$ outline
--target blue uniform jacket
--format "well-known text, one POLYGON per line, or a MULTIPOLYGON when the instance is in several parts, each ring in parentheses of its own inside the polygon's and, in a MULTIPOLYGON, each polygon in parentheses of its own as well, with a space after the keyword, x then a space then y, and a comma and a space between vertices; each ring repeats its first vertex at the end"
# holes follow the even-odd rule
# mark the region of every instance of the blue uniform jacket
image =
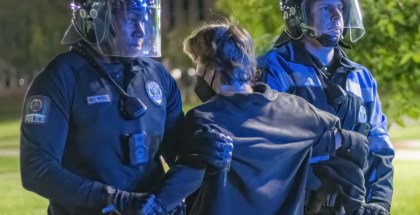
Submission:
POLYGON ((189 111, 186 117, 186 126, 187 148, 201 143, 194 142, 194 132, 209 127, 232 137, 234 146, 230 171, 227 175, 226 187, 223 187, 223 174, 210 171, 204 174, 205 170, 187 166, 178 166, 169 170, 166 183, 157 195, 170 209, 178 202, 196 189, 201 185, 193 204, 190 214, 197 215, 231 215, 235 214, 248 215, 262 214, 267 215, 281 214, 296 215, 303 214, 305 184, 307 179, 309 164, 327 160, 335 155, 335 134, 339 119, 332 115, 319 110, 301 98, 296 96, 271 90, 267 85, 257 85, 254 89, 254 93, 246 94, 237 93, 231 96, 216 95, 207 102, 189 111))
MULTIPOLYGON (((377 89, 377 84, 371 73, 364 67, 348 60, 346 56, 342 55, 339 62, 339 67, 352 70, 345 81, 345 90, 356 97, 361 99, 366 111, 365 116, 370 127, 368 136, 369 144, 369 151, 368 164, 365 171, 366 187, 367 191, 366 202, 381 202, 390 206, 392 197, 393 187, 392 183, 393 177, 393 170, 392 161, 394 157, 394 150, 389 138, 387 131, 387 120, 382 111, 377 89)), ((283 92, 287 92, 300 96, 318 108, 333 114, 337 114, 335 108, 328 104, 326 95, 323 89, 323 81, 320 77, 314 66, 309 60, 309 56, 300 42, 292 40, 270 51, 266 54, 258 59, 259 76, 259 80, 265 82, 274 89, 283 92)), ((353 130, 352 126, 342 125, 344 129, 353 130)), ((341 48, 336 48, 336 54, 342 53, 341 48)), ((360 116, 349 116, 356 119, 360 116)))
POLYGON ((113 85, 105 79, 88 63, 75 52, 70 51, 54 58, 33 81, 26 95, 23 112, 21 128, 21 171, 22 183, 25 188, 50 200, 49 214, 101 214, 101 210, 104 206, 104 184, 127 191, 148 192, 152 190, 164 173, 158 156, 162 154, 169 164, 173 163, 178 145, 182 128, 183 115, 180 94, 175 82, 163 66, 152 59, 138 59, 139 65, 136 70, 130 71, 133 77, 127 86, 127 93, 140 99, 148 108, 144 116, 136 120, 126 120, 122 118, 118 109, 119 95, 113 85), (127 146, 121 140, 124 135, 145 132, 149 163, 133 166, 128 164, 127 146))

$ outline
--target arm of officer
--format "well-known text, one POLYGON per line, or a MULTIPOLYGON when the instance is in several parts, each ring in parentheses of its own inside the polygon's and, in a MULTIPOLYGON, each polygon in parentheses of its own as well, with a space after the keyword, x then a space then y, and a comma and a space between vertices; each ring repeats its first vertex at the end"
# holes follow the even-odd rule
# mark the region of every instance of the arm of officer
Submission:
POLYGON ((68 134, 68 130, 70 121, 71 103, 74 98, 74 76, 69 65, 54 59, 35 79, 28 91, 25 99, 22 119, 21 130, 20 160, 22 185, 26 189, 34 192, 52 201, 72 207, 82 207, 99 208, 106 205, 105 185, 82 177, 73 173, 61 165, 68 134))
POLYGON ((363 198, 365 191, 363 186, 364 180, 362 168, 367 156, 367 139, 362 135, 352 132, 345 131, 340 129, 339 119, 335 116, 331 114, 320 110, 310 105, 319 118, 319 127, 323 128, 322 133, 318 141, 313 145, 313 154, 311 158, 311 166, 316 176, 309 182, 309 190, 315 190, 311 194, 306 210, 311 213, 318 213, 327 196, 337 192, 343 197, 343 204, 348 212, 352 212, 360 208, 363 203, 363 198), (356 156, 353 160, 348 160, 340 156, 341 150, 348 154, 356 156), (359 159, 359 148, 363 152, 364 156, 359 159), (329 156, 324 151, 330 151, 329 156), (318 185, 314 182, 319 180, 318 185), (365 141, 361 141, 364 137, 365 141))
POLYGON ((162 79, 163 89, 166 96, 167 103, 166 110, 165 132, 164 135, 163 140, 159 148, 161 154, 165 160, 166 163, 171 167, 175 165, 175 161, 181 147, 184 139, 183 135, 184 123, 184 114, 182 110, 182 101, 180 92, 177 86, 175 81, 169 74, 163 66, 159 65, 154 65, 159 68, 162 75, 162 79))
POLYGON ((367 191, 366 198, 366 203, 376 203, 381 205, 389 211, 391 205, 393 190, 393 166, 392 162, 395 155, 394 149, 387 132, 387 120, 385 115, 383 114, 378 94, 376 88, 376 82, 373 78, 372 84, 373 100, 372 104, 368 105, 369 112, 371 113, 369 118, 371 129, 368 136, 369 144, 368 169, 365 172, 365 177, 367 181, 366 186, 367 191))

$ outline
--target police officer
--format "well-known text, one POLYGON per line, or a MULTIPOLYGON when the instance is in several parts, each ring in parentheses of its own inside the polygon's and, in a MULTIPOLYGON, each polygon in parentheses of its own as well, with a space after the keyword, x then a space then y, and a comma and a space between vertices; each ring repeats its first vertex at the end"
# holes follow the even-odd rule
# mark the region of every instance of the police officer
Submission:
MULTIPOLYGON (((389 214, 393 189, 393 166, 394 150, 387 132, 387 120, 381 109, 376 82, 371 73, 364 67, 348 59, 342 48, 347 46, 343 41, 354 42, 363 36, 364 30, 358 0, 281 0, 280 3, 285 23, 285 29, 276 42, 273 49, 260 58, 258 63, 259 71, 257 79, 266 83, 278 91, 291 93, 302 97, 317 107, 334 114, 341 119, 342 128, 360 133, 367 136, 369 140, 369 151, 368 164, 365 168, 365 185, 366 191, 365 204, 358 212, 362 214, 389 214)), ((324 203, 324 208, 330 208, 329 212, 338 213, 333 209, 339 201, 329 201, 324 203)))
MULTIPOLYGON (((159 182, 164 172, 160 158, 161 155, 171 167, 181 146, 183 115, 180 94, 175 82, 161 64, 147 57, 160 55, 160 1, 130 0, 75 0, 71 5, 73 12, 73 20, 61 43, 71 46, 71 50, 55 57, 34 80, 27 93, 24 104, 21 128, 21 174, 23 187, 40 195, 49 200, 48 214, 99 214, 113 212, 120 214, 166 214, 165 210, 153 196, 148 194, 158 187, 159 182)), ((201 154, 208 152, 207 160, 211 160, 213 152, 200 149, 201 154)))

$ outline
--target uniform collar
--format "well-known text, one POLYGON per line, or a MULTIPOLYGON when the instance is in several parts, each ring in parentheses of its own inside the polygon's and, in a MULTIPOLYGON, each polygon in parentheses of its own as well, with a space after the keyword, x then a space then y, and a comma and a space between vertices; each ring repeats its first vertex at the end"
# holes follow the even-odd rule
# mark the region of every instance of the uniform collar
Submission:
MULTIPOLYGON (((290 60, 296 63, 305 65, 310 66, 314 66, 314 64, 318 67, 322 66, 322 64, 317 58, 313 56, 305 49, 304 44, 300 41, 295 40, 291 40, 290 44, 291 44, 290 56, 290 60)), ((334 49, 334 55, 333 60, 330 66, 334 70, 330 70, 333 71, 337 68, 342 67, 348 68, 352 70, 356 68, 355 67, 353 63, 348 59, 341 47, 337 46, 334 49)))

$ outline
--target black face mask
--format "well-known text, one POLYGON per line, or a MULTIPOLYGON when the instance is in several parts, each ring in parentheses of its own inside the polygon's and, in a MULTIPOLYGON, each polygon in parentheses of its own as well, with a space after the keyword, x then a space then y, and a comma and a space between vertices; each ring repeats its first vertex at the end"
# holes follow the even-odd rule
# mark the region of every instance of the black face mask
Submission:
MULTIPOLYGON (((203 103, 207 101, 211 98, 216 95, 216 93, 212 88, 212 87, 208 85, 203 78, 205 74, 204 72, 203 77, 199 76, 196 76, 196 83, 194 89, 194 91, 198 97, 203 103)), ((215 77, 214 75, 211 82, 211 86, 212 85, 215 77)))

